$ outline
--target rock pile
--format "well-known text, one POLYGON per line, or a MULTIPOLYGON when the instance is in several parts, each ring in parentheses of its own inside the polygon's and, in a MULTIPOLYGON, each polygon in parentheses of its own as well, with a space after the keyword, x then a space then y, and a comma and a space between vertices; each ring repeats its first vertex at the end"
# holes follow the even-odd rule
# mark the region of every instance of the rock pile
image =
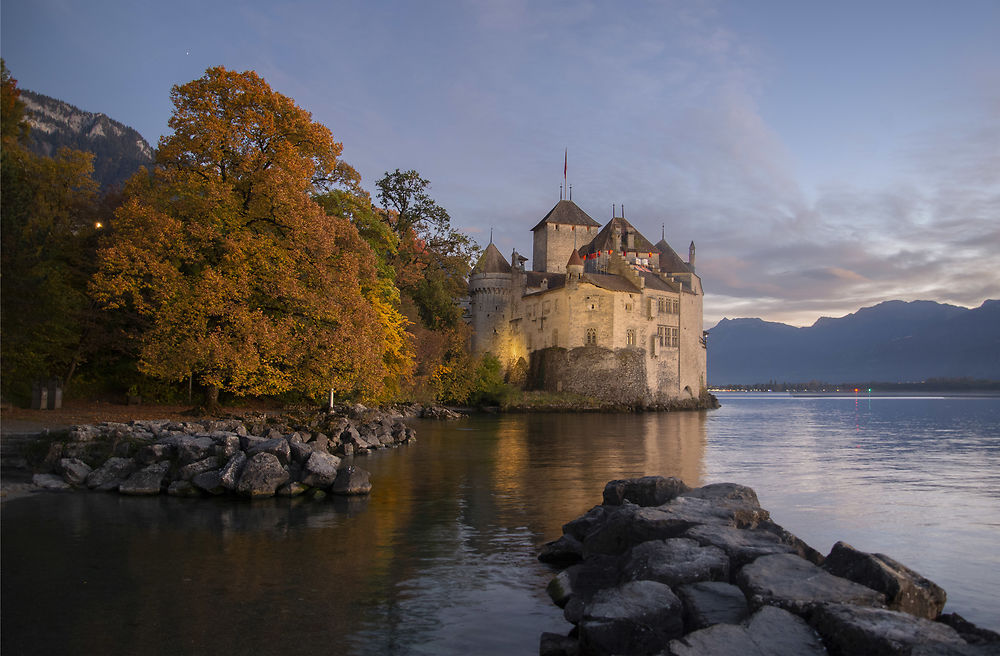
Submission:
POLYGON ((130 495, 168 495, 188 497, 231 494, 251 498, 308 494, 319 496, 329 493, 347 495, 369 494, 371 487, 367 471, 353 465, 341 466, 344 457, 415 441, 414 430, 401 422, 397 416, 362 406, 355 406, 298 418, 262 416, 193 422, 141 421, 78 426, 69 431, 65 441, 52 442, 42 467, 50 473, 36 473, 32 482, 46 489, 87 488, 130 495))
POLYGON ((946 591, 886 555, 864 553, 839 542, 826 558, 771 520, 751 488, 726 482, 691 489, 675 478, 645 477, 607 483, 602 504, 563 526, 564 535, 544 547, 539 559, 566 567, 549 582, 548 593, 574 627, 568 636, 546 633, 541 636, 540 653, 544 656, 616 654, 665 654, 674 656, 773 655, 969 655, 1000 654, 1000 635, 971 625, 956 614, 942 615, 946 591))

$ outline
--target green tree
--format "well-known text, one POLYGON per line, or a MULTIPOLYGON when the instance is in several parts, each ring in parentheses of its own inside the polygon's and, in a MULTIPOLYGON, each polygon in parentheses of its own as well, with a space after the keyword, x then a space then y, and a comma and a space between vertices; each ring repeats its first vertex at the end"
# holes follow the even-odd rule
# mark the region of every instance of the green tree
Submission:
POLYGON ((92 272, 97 186, 92 177, 92 155, 63 148, 54 159, 32 155, 24 146, 29 131, 16 83, 4 64, 0 63, 2 118, 2 147, 0 151, 0 229, 3 237, 0 241, 0 298, 2 302, 0 329, 0 352, 4 394, 25 401, 33 381, 56 376, 68 381, 85 354, 88 327, 95 324, 92 305, 86 293, 87 281, 92 272))
POLYGON ((398 169, 377 181, 378 197, 385 210, 385 221, 397 236, 399 245, 393 264, 398 288, 413 301, 423 324, 432 329, 453 328, 461 322, 461 310, 456 300, 466 293, 466 278, 478 251, 472 239, 452 228, 449 213, 428 195, 429 182, 413 170, 403 172, 398 169))
POLYGON ((219 389, 243 395, 266 395, 294 391, 320 396, 325 390, 375 400, 385 393, 386 366, 383 357, 394 332, 371 299, 380 297, 376 257, 349 219, 325 212, 313 197, 337 189, 357 189, 359 175, 339 158, 342 148, 327 129, 253 72, 236 73, 216 66, 199 79, 172 89, 172 135, 160 139, 156 165, 150 173, 140 172, 127 184, 124 205, 117 211, 113 237, 100 252, 100 268, 91 286, 95 297, 107 307, 130 307, 149 323, 141 342, 140 371, 165 380, 182 380, 191 375, 205 387, 209 404, 217 401, 219 389))

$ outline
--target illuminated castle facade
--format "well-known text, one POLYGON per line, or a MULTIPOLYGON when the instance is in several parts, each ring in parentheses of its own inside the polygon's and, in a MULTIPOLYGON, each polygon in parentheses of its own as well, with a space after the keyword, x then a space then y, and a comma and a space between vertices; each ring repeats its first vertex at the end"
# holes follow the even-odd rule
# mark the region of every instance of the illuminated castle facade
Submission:
POLYGON ((562 200, 534 227, 532 269, 525 270, 525 260, 515 250, 509 263, 491 241, 474 268, 469 283, 473 351, 494 353, 515 379, 521 371, 527 388, 572 392, 619 403, 647 405, 698 397, 707 386, 706 349, 702 320, 703 293, 700 279, 695 273, 695 247, 692 241, 687 263, 663 240, 653 245, 623 217, 614 217, 603 227, 570 200, 562 200))

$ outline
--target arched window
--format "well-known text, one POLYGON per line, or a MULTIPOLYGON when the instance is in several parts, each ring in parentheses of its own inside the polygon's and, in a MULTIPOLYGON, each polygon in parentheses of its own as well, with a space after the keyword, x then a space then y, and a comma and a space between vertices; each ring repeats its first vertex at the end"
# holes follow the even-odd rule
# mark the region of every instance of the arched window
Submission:
POLYGON ((628 329, 626 333, 626 346, 634 346, 636 342, 636 335, 634 329, 628 329))
POLYGON ((586 331, 586 340, 585 344, 588 346, 596 346, 597 342, 597 336, 596 329, 592 328, 588 328, 586 331))

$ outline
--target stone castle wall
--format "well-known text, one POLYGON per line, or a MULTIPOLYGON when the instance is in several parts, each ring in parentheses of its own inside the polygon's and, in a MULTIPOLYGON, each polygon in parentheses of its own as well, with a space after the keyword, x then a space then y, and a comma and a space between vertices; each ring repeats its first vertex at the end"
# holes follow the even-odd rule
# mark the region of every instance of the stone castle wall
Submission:
POLYGON ((581 347, 570 349, 553 347, 531 352, 527 385, 529 389, 580 394, 610 403, 626 405, 644 404, 650 402, 646 381, 645 352, 640 349, 622 349, 614 351, 599 347, 581 347))

